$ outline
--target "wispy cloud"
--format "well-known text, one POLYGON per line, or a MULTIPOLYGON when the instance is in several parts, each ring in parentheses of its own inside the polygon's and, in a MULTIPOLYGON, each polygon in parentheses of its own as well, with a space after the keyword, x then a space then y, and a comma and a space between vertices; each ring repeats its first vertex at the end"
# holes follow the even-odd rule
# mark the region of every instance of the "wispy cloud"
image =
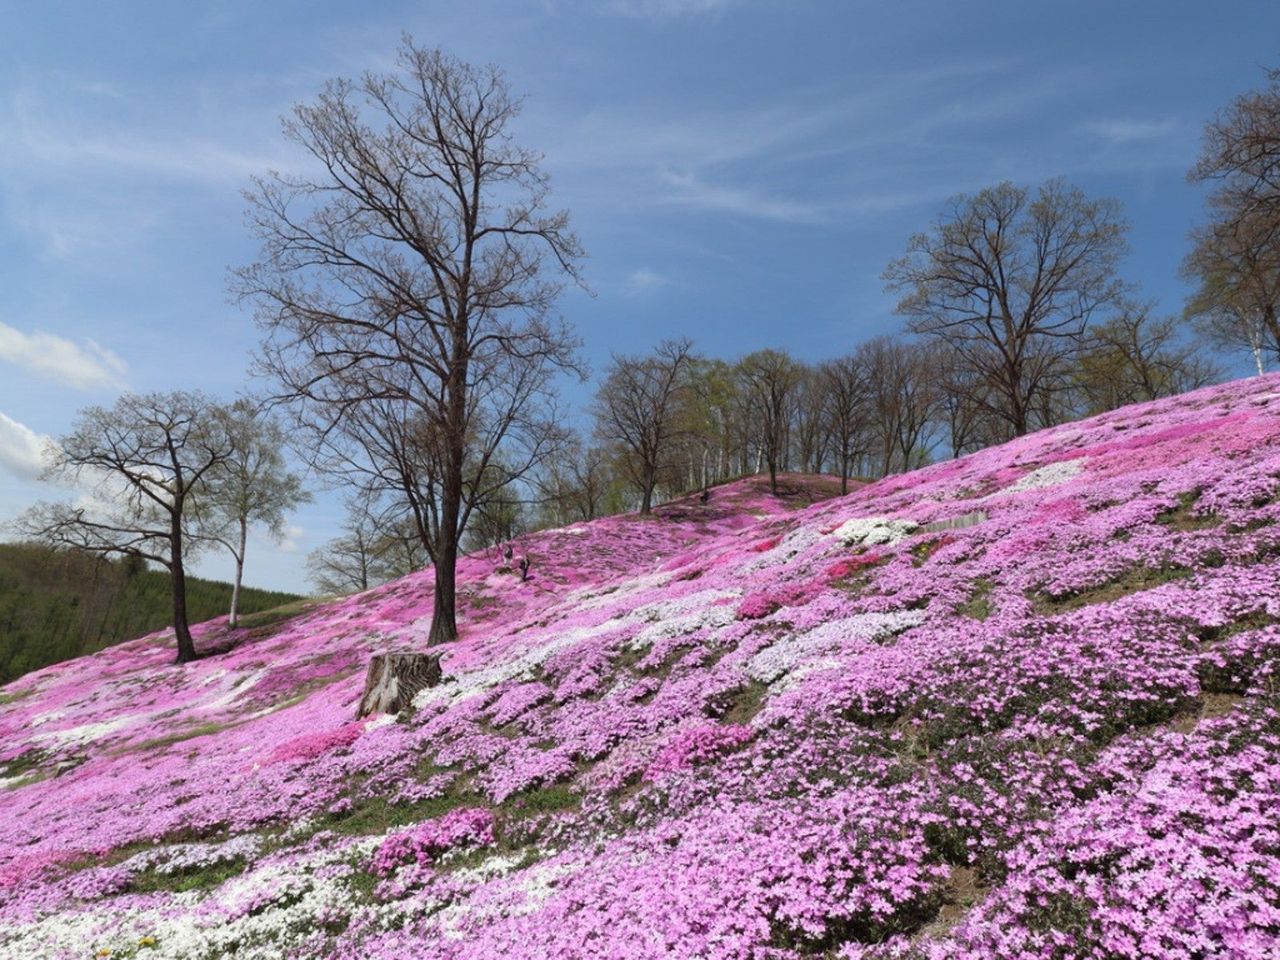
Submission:
POLYGON ((663 200, 667 203, 699 209, 792 223, 814 223, 824 219, 824 213, 819 206, 775 196, 755 189, 708 183, 693 173, 666 171, 663 175, 664 182, 674 188, 663 200))
POLYGON ((1153 120, 1114 119, 1088 122, 1084 126, 1084 131, 1116 144, 1126 144, 1144 142, 1161 139, 1182 132, 1184 125, 1172 119, 1153 120))
POLYGON ((249 135, 240 121, 212 126, 206 123, 183 132, 177 122, 158 126, 149 122, 121 86, 99 81, 85 82, 51 78, 52 91, 32 81, 22 84, 0 107, 0 138, 6 145, 0 168, 43 178, 61 173, 90 171, 100 175, 181 180, 215 184, 242 183, 251 175, 286 166, 275 124, 263 124, 260 130, 270 130, 270 139, 249 135), (123 102, 126 119, 102 114, 99 104, 103 98, 123 102))
POLYGON ((51 441, 23 424, 0 412, 0 469, 22 480, 33 480, 39 477, 44 467, 44 451, 51 441))
POLYGON ((85 390, 122 386, 127 367, 123 359, 90 338, 78 343, 65 337, 39 330, 25 332, 0 322, 0 359, 74 388, 85 390))
POLYGON ((740 0, 611 0, 601 8, 610 13, 631 18, 657 20, 661 21, 693 16, 719 13, 736 4, 740 0))

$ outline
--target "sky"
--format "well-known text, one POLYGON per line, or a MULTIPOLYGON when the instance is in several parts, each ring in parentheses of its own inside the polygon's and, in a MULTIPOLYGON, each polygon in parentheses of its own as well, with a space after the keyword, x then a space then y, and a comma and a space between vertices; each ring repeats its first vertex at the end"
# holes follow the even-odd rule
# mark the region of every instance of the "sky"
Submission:
MULTIPOLYGON (((470 62, 498 64, 526 103, 514 129, 521 144, 543 152, 556 203, 568 209, 586 251, 586 290, 571 288, 559 302, 597 372, 614 352, 643 352, 665 337, 689 335, 704 353, 730 358, 771 345, 811 360, 843 353, 868 337, 901 329, 880 275, 914 232, 928 229, 951 197, 1005 180, 1031 185, 1062 175, 1091 195, 1117 197, 1131 226, 1123 276, 1167 313, 1179 312, 1188 289, 1178 275, 1189 229, 1204 215, 1204 192, 1186 181, 1207 119, 1280 63, 1280 4, 1269 2, 938 2, 847 0, 490 0, 361 3, 293 0, 160 3, 0 0, 0 524, 35 502, 69 494, 37 479, 43 442, 68 431, 79 408, 112 402, 122 391, 197 389, 228 399, 247 388, 246 371, 259 336, 250 309, 229 299, 228 271, 255 258, 241 193, 255 173, 296 169, 301 160, 280 135, 280 117, 331 79, 390 69, 402 32, 470 62)), ((318 489, 316 501, 293 515, 284 543, 252 543, 245 579, 254 585, 304 591, 306 554, 339 531, 340 496, 318 489)), ((210 554, 197 569, 226 578, 229 559, 210 554)), ((569 384, 565 399, 581 408, 591 387, 569 384)))

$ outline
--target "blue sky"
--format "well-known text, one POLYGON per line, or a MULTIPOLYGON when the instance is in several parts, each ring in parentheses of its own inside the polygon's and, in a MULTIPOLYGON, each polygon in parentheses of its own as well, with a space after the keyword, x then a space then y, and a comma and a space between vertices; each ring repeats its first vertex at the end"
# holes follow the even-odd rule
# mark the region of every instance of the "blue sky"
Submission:
MULTIPOLYGON (((1119 197, 1132 227, 1125 276, 1169 313, 1179 310, 1186 290, 1177 273, 1189 229, 1202 214, 1203 192, 1185 182, 1206 118, 1280 62, 1280 6, 1272 2, 847 2, 808 0, 473 0, 469 2, 100 3, 12 0, 0 6, 0 523, 38 498, 58 495, 33 480, 40 437, 64 433, 80 406, 109 402, 122 390, 197 388, 228 397, 244 387, 246 363, 258 337, 248 311, 227 301, 227 269, 253 259, 240 193, 252 174, 299 163, 279 135, 279 116, 329 78, 389 67, 402 30, 468 60, 497 63, 527 100, 517 134, 538 150, 589 254, 585 273, 594 295, 572 290, 561 303, 598 370, 612 351, 641 351, 665 336, 689 334, 704 352, 730 356, 768 345, 817 359, 899 326, 879 275, 913 232, 927 227, 947 197, 1007 179, 1030 184, 1062 174, 1092 194, 1119 197)), ((297 513, 288 543, 251 553, 248 579, 261 585, 302 589, 304 554, 334 533, 341 514, 334 497, 297 513)), ((230 565, 213 556, 200 569, 224 576, 230 565)))

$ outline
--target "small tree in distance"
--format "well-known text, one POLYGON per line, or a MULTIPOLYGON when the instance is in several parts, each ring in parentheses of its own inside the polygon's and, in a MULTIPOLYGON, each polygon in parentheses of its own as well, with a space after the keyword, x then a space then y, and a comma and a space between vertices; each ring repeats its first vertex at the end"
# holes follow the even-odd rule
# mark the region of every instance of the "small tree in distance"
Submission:
POLYGON ((756 442, 769 471, 771 493, 777 495, 777 474, 787 455, 793 396, 801 381, 804 368, 787 354, 779 350, 766 349, 749 354, 737 364, 736 373, 740 385, 741 399, 756 442))
POLYGON ((623 453, 619 464, 641 494, 640 514, 650 514, 654 493, 670 454, 682 395, 687 389, 690 369, 694 362, 691 339, 682 338, 662 342, 652 354, 643 356, 614 355, 592 406, 597 438, 618 448, 623 453))
POLYGON ((225 547, 234 559, 235 571, 228 623, 233 630, 238 624, 238 606, 250 527, 260 523, 277 543, 283 538, 286 514, 311 498, 298 476, 288 470, 284 455, 286 436, 280 425, 266 415, 259 405, 248 399, 240 399, 226 410, 226 422, 234 450, 209 476, 209 490, 201 502, 202 533, 225 547))

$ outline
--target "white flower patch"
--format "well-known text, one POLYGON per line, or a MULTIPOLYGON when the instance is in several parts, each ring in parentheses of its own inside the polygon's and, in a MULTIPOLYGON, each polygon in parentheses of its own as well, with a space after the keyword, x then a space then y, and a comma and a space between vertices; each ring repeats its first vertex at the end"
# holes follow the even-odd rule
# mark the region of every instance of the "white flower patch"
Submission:
POLYGON ((837 655, 845 644, 852 640, 868 642, 895 635, 923 622, 926 613, 921 610, 867 613, 823 624, 808 632, 784 638, 755 654, 746 664, 746 671, 753 679, 773 685, 785 677, 785 681, 779 688, 789 687, 804 676, 841 665, 837 655))
MULTIPOLYGON (((524 916, 535 912, 561 887, 563 879, 582 870, 585 862, 566 862, 562 859, 554 863, 536 863, 517 872, 500 887, 492 886, 486 888, 484 897, 453 903, 438 912, 435 916, 442 936, 454 940, 461 939, 486 920, 524 916)), ((475 878, 484 880, 509 871, 517 859, 493 857, 476 868, 475 878), (488 864, 496 860, 498 870, 492 873, 488 864), (508 867, 507 860, 513 861, 508 867)))
POLYGON ((262 838, 254 834, 242 834, 217 843, 200 842, 167 845, 140 852, 122 862, 120 867, 131 872, 140 872, 147 869, 166 875, 175 875, 190 869, 206 867, 233 862, 238 859, 251 859, 258 854, 264 844, 262 838))
POLYGON ((708 589, 683 597, 660 601, 639 607, 621 621, 625 625, 634 625, 642 628, 629 640, 628 647, 632 649, 643 649, 659 641, 688 634, 707 627, 723 627, 734 619, 734 610, 720 601, 736 599, 741 596, 740 590, 708 589))
POLYGON ((532 679, 534 670, 559 651, 575 645, 596 633, 598 627, 588 626, 571 629, 549 641, 505 662, 488 667, 459 673, 452 677, 452 681, 423 689, 413 698, 414 709, 422 709, 430 705, 441 703, 450 705, 493 688, 511 679, 532 679))
MULTIPOLYGON (((270 668, 262 668, 246 676, 242 677, 234 682, 218 696, 206 702, 195 704, 193 708, 206 711, 217 710, 229 705, 236 699, 254 686, 268 674, 270 668)), ((220 674, 213 674, 204 682, 211 683, 223 678, 220 674)))
POLYGON ((735 621, 736 614, 733 607, 722 605, 707 607, 681 616, 677 616, 647 627, 635 635, 628 643, 628 647, 634 649, 644 649, 660 641, 680 636, 686 636, 706 628, 722 628, 735 621))
POLYGON ((835 530, 832 535, 841 541, 846 547, 889 545, 895 544, 918 530, 919 524, 912 520, 881 517, 855 518, 847 521, 835 530))
MULTIPOLYGON (((337 875, 317 876, 319 869, 350 861, 354 854, 366 859, 382 838, 372 837, 336 850, 323 852, 286 864, 271 864, 231 879, 207 895, 197 892, 177 893, 164 907, 122 909, 109 903, 79 911, 65 911, 29 924, 11 924, 0 928, 0 955, 30 957, 88 957, 98 950, 110 950, 114 955, 145 956, 150 960, 188 960, 192 958, 232 956, 246 960, 275 960, 298 947, 321 915, 350 911, 350 889, 337 875), (143 936, 154 938, 155 944, 139 953, 138 943, 143 936)), ((400 905, 388 904, 376 908, 384 927, 392 924, 390 915, 400 905)))
POLYGON ((142 714, 121 717, 108 721, 86 724, 75 727, 35 735, 31 738, 32 742, 41 744, 52 743, 61 746, 92 743, 116 731, 129 726, 138 720, 150 715, 142 714))
POLYGON ((1087 459, 1081 456, 1075 459, 1056 462, 1033 470, 1026 474, 1010 485, 983 499, 1051 487, 1071 479, 1080 473, 1087 459))
POLYGON ((781 539, 777 545, 744 564, 740 567, 741 575, 747 575, 765 569, 781 565, 822 539, 821 534, 811 526, 805 526, 793 531, 781 539))

